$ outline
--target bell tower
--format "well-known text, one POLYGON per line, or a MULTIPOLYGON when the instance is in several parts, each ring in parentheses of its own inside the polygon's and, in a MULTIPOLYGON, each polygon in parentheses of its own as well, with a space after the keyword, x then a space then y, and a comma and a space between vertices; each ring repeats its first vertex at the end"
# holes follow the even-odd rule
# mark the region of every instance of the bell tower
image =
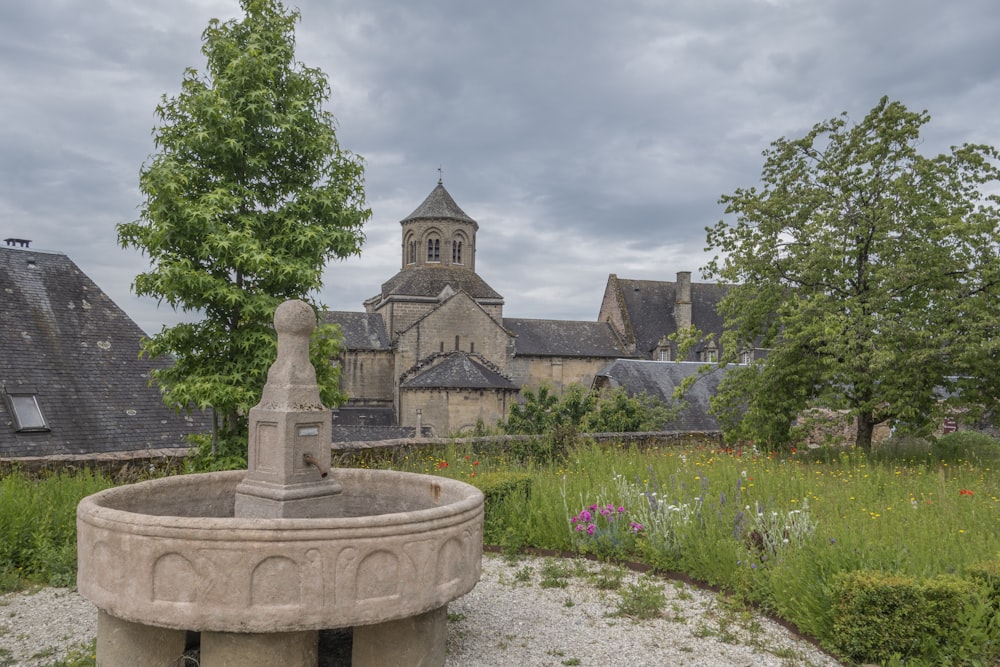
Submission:
POLYGON ((438 266, 462 268, 475 272, 476 234, 479 227, 477 222, 466 214, 457 204, 444 187, 440 176, 437 185, 418 208, 400 222, 402 229, 402 269, 438 266))

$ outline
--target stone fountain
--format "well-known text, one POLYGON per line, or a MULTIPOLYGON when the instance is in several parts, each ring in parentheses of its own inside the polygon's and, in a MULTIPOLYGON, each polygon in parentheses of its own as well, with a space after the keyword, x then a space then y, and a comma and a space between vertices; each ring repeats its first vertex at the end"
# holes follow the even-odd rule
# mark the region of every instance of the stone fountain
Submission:
POLYGON ((78 588, 98 609, 97 665, 106 667, 178 665, 190 632, 200 633, 200 667, 316 667, 320 630, 353 628, 352 666, 444 665, 448 602, 471 591, 481 574, 483 496, 476 488, 458 481, 426 475, 379 470, 331 469, 331 414, 320 402, 315 372, 308 358, 308 341, 317 321, 309 304, 292 300, 279 306, 274 319, 279 349, 259 404, 250 411, 248 470, 174 476, 110 489, 85 498, 78 506, 78 588))

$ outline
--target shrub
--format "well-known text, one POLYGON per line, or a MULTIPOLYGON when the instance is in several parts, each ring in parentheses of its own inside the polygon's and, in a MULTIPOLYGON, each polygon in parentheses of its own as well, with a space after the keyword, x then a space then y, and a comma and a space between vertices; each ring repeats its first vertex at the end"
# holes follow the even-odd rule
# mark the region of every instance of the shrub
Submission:
POLYGON ((484 495, 484 542, 491 544, 499 544, 503 541, 505 520, 510 511, 508 508, 514 504, 525 504, 531 492, 532 479, 530 475, 518 473, 490 472, 471 479, 484 495))
POLYGON ((949 644, 957 643, 956 636, 964 629, 956 626, 965 605, 975 595, 975 586, 970 582, 951 575, 941 575, 919 583, 914 577, 885 574, 868 570, 837 574, 833 579, 834 617, 831 641, 840 654, 858 662, 887 662, 895 658, 923 657, 949 644))

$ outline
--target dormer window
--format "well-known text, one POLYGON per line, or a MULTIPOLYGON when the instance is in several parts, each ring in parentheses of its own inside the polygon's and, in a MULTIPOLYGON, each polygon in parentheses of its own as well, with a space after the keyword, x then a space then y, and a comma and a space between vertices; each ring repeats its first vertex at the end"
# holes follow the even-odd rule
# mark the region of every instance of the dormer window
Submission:
POLYGON ((427 262, 440 262, 440 239, 436 238, 428 238, 427 257, 427 262))
POLYGON ((458 240, 453 240, 452 245, 452 264, 462 264, 462 241, 458 240))
POLYGON ((18 390, 13 392, 5 391, 4 398, 8 411, 13 419, 13 425, 16 432, 41 432, 50 430, 38 404, 36 391, 18 390))

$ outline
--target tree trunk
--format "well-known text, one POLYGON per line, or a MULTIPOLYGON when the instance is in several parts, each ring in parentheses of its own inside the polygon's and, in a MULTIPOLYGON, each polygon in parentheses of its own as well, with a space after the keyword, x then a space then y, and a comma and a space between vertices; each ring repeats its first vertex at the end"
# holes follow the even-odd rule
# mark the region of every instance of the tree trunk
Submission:
POLYGON ((866 411, 858 415, 857 423, 856 442, 856 447, 860 448, 869 454, 872 446, 872 437, 875 424, 876 424, 872 411, 866 411))

